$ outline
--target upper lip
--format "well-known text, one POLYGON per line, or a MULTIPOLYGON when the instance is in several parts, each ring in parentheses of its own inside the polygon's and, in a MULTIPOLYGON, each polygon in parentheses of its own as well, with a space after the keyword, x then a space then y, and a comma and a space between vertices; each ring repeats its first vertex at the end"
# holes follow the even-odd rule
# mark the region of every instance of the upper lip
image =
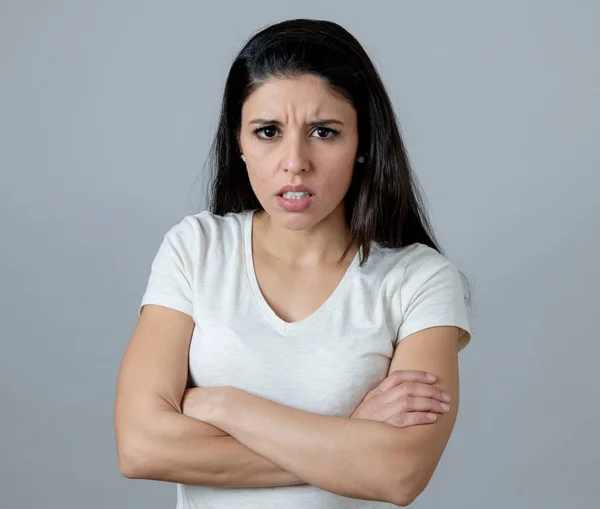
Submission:
POLYGON ((309 187, 302 185, 287 185, 283 187, 276 194, 281 195, 286 192, 306 192, 310 194, 310 195, 314 195, 314 193, 309 187))

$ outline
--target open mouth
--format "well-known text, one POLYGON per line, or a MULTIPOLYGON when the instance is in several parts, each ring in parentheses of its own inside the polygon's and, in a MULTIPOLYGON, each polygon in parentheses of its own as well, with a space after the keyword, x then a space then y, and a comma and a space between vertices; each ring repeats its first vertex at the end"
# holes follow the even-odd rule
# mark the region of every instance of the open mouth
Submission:
POLYGON ((314 197, 311 193, 304 191, 287 191, 277 195, 277 203, 285 211, 294 213, 304 211, 313 205, 314 197))
POLYGON ((312 197, 313 196, 311 193, 307 192, 294 192, 288 191, 286 192, 280 193, 279 196, 285 199, 295 200, 299 200, 312 197))

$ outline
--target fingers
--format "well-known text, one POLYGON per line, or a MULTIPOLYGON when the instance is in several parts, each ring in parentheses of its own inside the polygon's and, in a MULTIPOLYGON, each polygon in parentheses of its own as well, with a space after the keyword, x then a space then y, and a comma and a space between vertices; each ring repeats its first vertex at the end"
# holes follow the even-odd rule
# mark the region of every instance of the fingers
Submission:
POLYGON ((416 423, 423 423, 422 419, 428 416, 425 414, 434 414, 437 419, 437 414, 443 414, 449 411, 450 407, 448 404, 430 398, 414 397, 405 396, 387 404, 380 402, 376 410, 371 412, 369 418, 383 422, 388 422, 390 419, 400 423, 407 423, 412 426, 416 423))
POLYGON ((435 381, 435 377, 432 381, 428 376, 434 376, 424 371, 416 370, 398 370, 393 372, 381 382, 375 391, 380 392, 384 392, 400 384, 407 382, 417 382, 425 384, 431 384, 435 381))
POLYGON ((450 406, 446 403, 433 399, 425 397, 417 397, 405 396, 392 403, 388 404, 390 408, 393 408, 394 412, 428 412, 445 413, 449 410, 450 406))
POLYGON ((438 416, 434 413, 422 412, 413 412, 409 413, 403 413, 395 414, 384 422, 393 425, 397 427, 406 427, 425 424, 429 424, 435 422, 438 416))
POLYGON ((424 371, 418 370, 398 370, 393 372, 376 387, 368 393, 358 408, 357 417, 376 420, 380 422, 386 422, 400 427, 411 426, 435 422, 437 415, 446 413, 450 408, 448 404, 450 396, 434 384, 436 378, 424 371))
POLYGON ((398 385, 378 395, 384 403, 389 403, 403 397, 418 397, 429 398, 448 403, 450 402, 451 396, 435 385, 424 384, 419 382, 408 382, 398 385))

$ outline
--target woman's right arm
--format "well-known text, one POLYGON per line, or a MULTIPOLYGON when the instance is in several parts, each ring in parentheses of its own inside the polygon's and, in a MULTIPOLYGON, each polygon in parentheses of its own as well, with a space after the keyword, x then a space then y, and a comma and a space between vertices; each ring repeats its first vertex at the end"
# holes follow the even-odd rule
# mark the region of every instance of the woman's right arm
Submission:
POLYGON ((163 306, 147 304, 143 309, 124 355, 117 382, 114 421, 119 470, 125 477, 200 485, 239 487, 267 487, 306 484, 305 482, 245 446, 218 428, 182 414, 181 401, 187 382, 189 348, 194 325, 193 319, 185 313, 163 306))

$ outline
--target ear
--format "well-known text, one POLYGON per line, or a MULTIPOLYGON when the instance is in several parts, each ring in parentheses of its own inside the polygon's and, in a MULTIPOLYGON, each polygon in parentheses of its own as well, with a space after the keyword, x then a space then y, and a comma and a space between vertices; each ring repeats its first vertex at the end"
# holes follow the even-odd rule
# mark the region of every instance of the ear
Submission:
POLYGON ((243 151, 241 143, 240 134, 239 129, 235 136, 236 141, 238 150, 239 153, 243 153, 243 151))

